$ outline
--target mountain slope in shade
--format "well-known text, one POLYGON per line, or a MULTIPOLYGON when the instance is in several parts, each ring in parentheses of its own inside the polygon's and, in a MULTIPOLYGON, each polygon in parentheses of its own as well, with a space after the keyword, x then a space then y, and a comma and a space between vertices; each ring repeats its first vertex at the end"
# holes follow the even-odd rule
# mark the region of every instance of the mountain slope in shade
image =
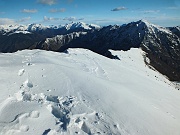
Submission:
POLYGON ((14 52, 20 50, 27 49, 31 49, 36 47, 37 46, 47 38, 49 38, 53 37, 57 35, 64 35, 75 32, 86 32, 101 28, 99 26, 92 24, 87 24, 80 22, 79 23, 75 23, 67 24, 73 26, 67 29, 66 30, 66 26, 44 26, 40 24, 20 25, 0 25, 0 52, 14 52))
POLYGON ((180 129, 180 93, 170 81, 156 71, 150 69, 144 62, 144 57, 145 53, 140 49, 132 49, 126 52, 120 51, 110 51, 115 55, 121 58, 121 60, 113 60, 94 53, 88 50, 78 49, 69 49, 64 53, 58 53, 49 51, 35 50, 27 50, 21 51, 11 54, 0 54, 0 77, 0 85, 1 89, 0 96, 0 134, 5 135, 14 134, 18 135, 41 134, 65 134, 69 135, 80 134, 84 135, 89 134, 100 134, 127 135, 131 134, 138 135, 167 135, 171 134, 175 135, 179 135, 180 129))
POLYGON ((178 36, 174 34, 169 30, 165 28, 163 28, 153 25, 149 25, 145 24, 149 27, 147 27, 148 31, 146 33, 143 41, 141 45, 141 48, 145 51, 147 52, 147 57, 151 60, 150 64, 163 74, 167 76, 168 76, 169 79, 173 81, 180 81, 180 40, 178 36))
POLYGON ((169 27, 167 28, 179 37, 180 37, 180 26, 175 26, 177 27, 169 27))
MULTIPOLYGON (((80 36, 79 38, 75 38, 69 42, 61 42, 57 43, 57 41, 61 41, 61 39, 57 40, 51 40, 51 44, 47 45, 50 46, 56 44, 58 51, 63 51, 69 48, 86 48, 105 56, 109 57, 113 57, 108 51, 109 49, 118 50, 128 50, 131 48, 142 48, 147 54, 151 62, 150 64, 163 74, 167 76, 170 80, 175 81, 180 81, 180 41, 179 37, 168 29, 150 23, 144 20, 141 20, 136 22, 132 22, 126 25, 118 26, 117 25, 104 27, 97 31, 90 32, 85 35, 80 36)), ((43 41, 39 46, 44 45, 43 41)), ((73 39, 73 36, 70 38, 73 39)), ((69 41, 68 39, 65 41, 69 41)))

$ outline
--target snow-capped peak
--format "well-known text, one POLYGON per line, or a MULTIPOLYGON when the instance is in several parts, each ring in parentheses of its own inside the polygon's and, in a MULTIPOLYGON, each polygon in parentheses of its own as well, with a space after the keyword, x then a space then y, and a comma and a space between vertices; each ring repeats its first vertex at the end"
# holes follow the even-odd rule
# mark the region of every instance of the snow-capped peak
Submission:
POLYGON ((148 21, 144 19, 142 19, 137 22, 140 22, 144 23, 148 25, 152 24, 148 21))
POLYGON ((10 33, 8 32, 14 33, 16 30, 16 32, 21 31, 21 32, 24 31, 31 32, 40 31, 48 29, 58 29, 65 28, 66 30, 70 30, 71 28, 71 30, 80 28, 81 29, 87 30, 96 29, 100 29, 100 26, 93 24, 87 24, 83 22, 74 22, 67 24, 63 26, 62 25, 56 26, 52 25, 48 26, 45 26, 41 24, 34 24, 36 23, 25 25, 21 25, 17 24, 13 25, 0 25, 0 32, 3 33, 10 33))
POLYGON ((44 26, 40 24, 36 24, 22 25, 14 24, 16 25, 0 25, 0 31, 8 32, 21 31, 27 31, 31 32, 39 30, 41 30, 49 28, 49 26, 44 26))
POLYGON ((149 30, 154 33, 156 33, 158 31, 159 32, 160 31, 170 34, 172 34, 172 32, 166 28, 159 26, 149 22, 147 20, 141 19, 143 20, 140 20, 137 22, 137 26, 141 25, 145 25, 148 29, 149 30))
POLYGON ((0 31, 2 31, 9 32, 18 28, 19 27, 21 26, 19 25, 0 25, 0 31))
POLYGON ((44 26, 40 24, 30 24, 28 27, 28 31, 32 31, 43 30, 49 28, 48 26, 44 26))
POLYGON ((99 29, 100 27, 100 26, 93 24, 87 24, 83 22, 74 22, 76 23, 73 22, 69 24, 67 24, 64 26, 67 30, 81 28, 88 30, 95 29, 99 29))
POLYGON ((100 29, 101 27, 101 26, 94 24, 90 24, 89 27, 96 29, 100 29))

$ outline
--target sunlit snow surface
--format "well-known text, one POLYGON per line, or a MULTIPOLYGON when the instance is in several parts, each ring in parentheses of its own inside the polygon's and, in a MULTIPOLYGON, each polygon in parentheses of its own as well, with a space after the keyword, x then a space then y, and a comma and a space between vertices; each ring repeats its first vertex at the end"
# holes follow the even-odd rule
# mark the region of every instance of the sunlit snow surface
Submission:
POLYGON ((84 134, 127 135, 179 135, 180 131, 180 91, 174 88, 174 85, 170 82, 162 75, 145 65, 143 56, 144 52, 139 49, 132 49, 126 52, 120 51, 110 51, 114 54, 119 56, 120 60, 112 60, 87 50, 79 49, 70 49, 65 53, 61 53, 37 50, 27 50, 21 51, 11 54, 0 54, 0 134, 5 135, 17 134, 18 135, 57 135, 61 134, 66 135, 84 134))

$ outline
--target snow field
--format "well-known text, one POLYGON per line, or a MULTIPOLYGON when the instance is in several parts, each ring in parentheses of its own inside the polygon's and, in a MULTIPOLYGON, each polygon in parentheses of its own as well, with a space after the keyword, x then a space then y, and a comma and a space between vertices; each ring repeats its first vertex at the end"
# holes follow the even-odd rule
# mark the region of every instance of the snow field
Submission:
POLYGON ((126 52, 111 51, 112 53, 119 56, 120 60, 111 60, 87 50, 81 49, 68 49, 66 53, 59 53, 47 51, 33 50, 27 50, 21 51, 11 54, 0 54, 0 85, 1 89, 0 96, 0 134, 4 135, 7 134, 27 135, 34 134, 41 135, 68 134, 95 134, 99 134, 146 135, 170 135, 168 134, 178 135, 180 131, 180 95, 178 90, 173 87, 175 86, 162 75, 155 71, 151 70, 148 66, 144 64, 143 52, 139 49, 132 49, 126 52))

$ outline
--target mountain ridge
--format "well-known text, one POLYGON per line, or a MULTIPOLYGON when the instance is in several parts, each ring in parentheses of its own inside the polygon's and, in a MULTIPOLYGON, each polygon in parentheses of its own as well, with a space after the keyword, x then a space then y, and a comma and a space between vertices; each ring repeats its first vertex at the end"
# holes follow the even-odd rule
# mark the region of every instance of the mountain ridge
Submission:
POLYGON ((94 29, 100 29, 101 27, 97 25, 93 24, 89 24, 82 22, 73 22, 63 25, 57 25, 59 26, 53 25, 45 26, 41 24, 31 23, 33 24, 23 25, 17 25, 19 24, 11 25, 0 25, 0 33, 4 32, 5 33, 17 31, 21 31, 36 32, 41 31, 45 30, 44 31, 48 29, 60 29, 58 30, 65 29, 67 30, 72 29, 78 29, 80 28, 89 30, 94 29))
POLYGON ((30 34, 16 33, 10 37, 5 35, 1 35, 0 39, 6 38, 2 43, 7 43, 6 40, 10 40, 6 46, 6 47, 0 44, 0 52, 4 52, 26 49, 41 49, 62 52, 69 48, 85 48, 102 55, 111 58, 118 58, 110 53, 109 49, 116 50, 122 50, 126 51, 132 48, 142 48, 146 53, 146 57, 150 58, 150 65, 166 76, 173 81, 180 81, 180 40, 178 34, 179 30, 178 27, 166 28, 152 24, 145 20, 138 20, 140 21, 133 22, 119 26, 117 25, 110 25, 102 28, 98 27, 90 28, 90 25, 88 24, 77 22, 79 23, 71 23, 66 25, 60 30, 56 27, 56 29, 52 31, 48 29, 47 31, 39 31, 36 33, 30 34), (16 42, 10 41, 15 38, 16 42), (5 47, 3 51, 3 47, 5 47))
POLYGON ((179 62, 180 56, 180 41, 178 36, 172 32, 167 28, 160 27, 143 20, 141 20, 136 22, 132 22, 128 24, 120 26, 116 26, 118 25, 104 27, 97 31, 88 33, 77 38, 73 39, 73 34, 71 37, 70 42, 60 43, 54 42, 51 39, 51 44, 43 43, 42 42, 43 46, 49 46, 55 44, 59 46, 57 51, 64 51, 69 48, 86 48, 91 50, 102 55, 112 58, 114 58, 108 50, 110 49, 115 50, 123 50, 125 51, 131 48, 141 48, 147 53, 146 56, 151 60, 150 65, 156 68, 160 72, 167 76, 171 80, 175 81, 176 80, 180 80, 180 60, 179 62))

